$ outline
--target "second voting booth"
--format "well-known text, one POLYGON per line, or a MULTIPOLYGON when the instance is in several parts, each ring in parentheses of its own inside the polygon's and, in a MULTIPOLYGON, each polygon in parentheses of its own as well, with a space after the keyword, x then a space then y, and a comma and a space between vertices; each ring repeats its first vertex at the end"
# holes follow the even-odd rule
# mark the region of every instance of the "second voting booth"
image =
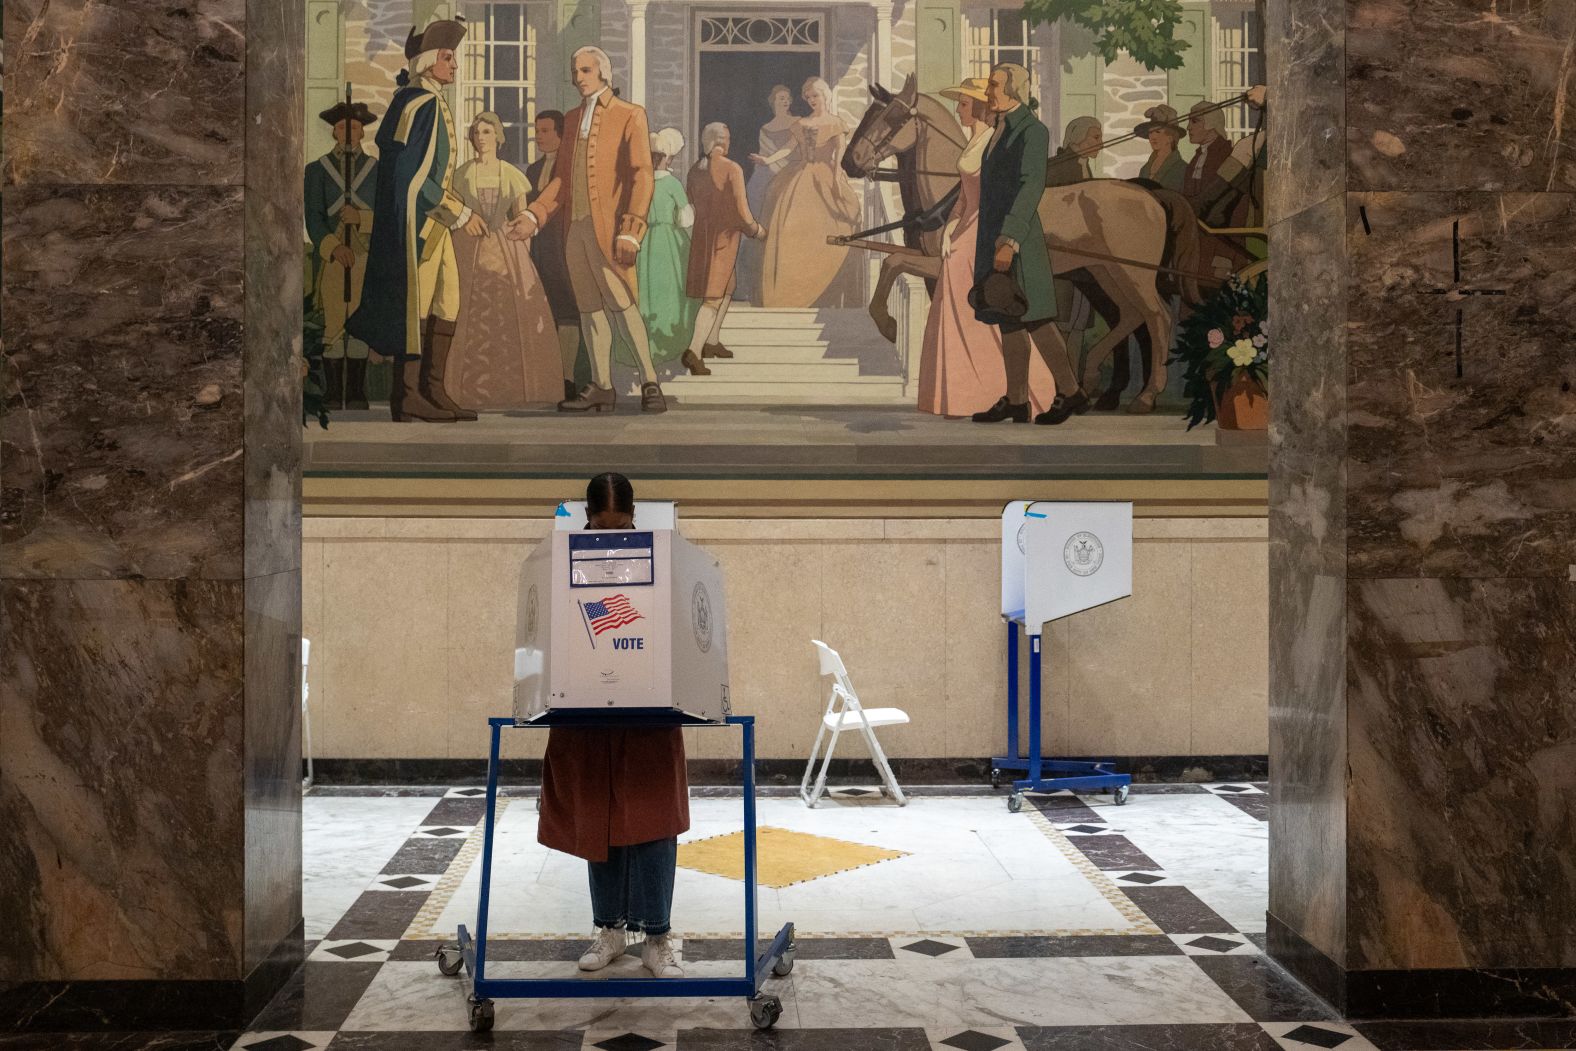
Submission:
POLYGON ((1127 801, 1131 776, 1115 772, 1110 761, 1073 761, 1042 756, 1042 634, 1046 623, 1132 595, 1132 503, 1119 502, 1045 502, 1015 501, 1007 505, 1001 516, 1001 613, 1008 633, 1008 754, 992 758, 992 784, 1000 787, 1003 771, 1024 771, 1025 777, 1013 780, 1009 809, 1019 811, 1026 791, 1092 790, 1113 792, 1119 806, 1127 801), (1019 634, 1026 636, 1029 650, 1028 754, 1020 756, 1018 725, 1019 699, 1019 634))
POLYGON ((438 949, 440 971, 466 977, 472 1031, 492 1029, 496 998, 741 996, 748 999, 751 1021, 759 1028, 771 1028, 782 1012, 779 997, 761 992, 767 975, 787 976, 794 963, 793 924, 785 924, 757 957, 756 834, 753 716, 732 716, 729 700, 726 605, 720 563, 677 533, 671 506, 641 504, 640 518, 668 528, 585 531, 583 506, 561 505, 553 534, 540 543, 522 567, 514 660, 514 715, 492 718, 479 904, 474 937, 462 924, 458 943, 438 949), (740 727, 744 798, 745 975, 735 978, 627 978, 499 979, 486 977, 486 954, 501 733, 505 727, 536 728, 553 726, 604 727, 667 726, 740 727))

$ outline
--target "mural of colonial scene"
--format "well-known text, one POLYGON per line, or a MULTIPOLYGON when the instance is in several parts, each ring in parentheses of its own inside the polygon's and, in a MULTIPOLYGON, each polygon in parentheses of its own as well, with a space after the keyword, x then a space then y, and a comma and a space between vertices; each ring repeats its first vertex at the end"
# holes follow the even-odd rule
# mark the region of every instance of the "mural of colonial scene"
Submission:
POLYGON ((308 475, 533 473, 646 464, 749 477, 882 474, 1262 478, 1270 354, 1263 213, 1265 163, 1262 13, 1251 0, 1144 0, 1108 9, 1062 0, 993 6, 962 0, 832 0, 817 4, 648 0, 308 0, 306 200, 308 475))

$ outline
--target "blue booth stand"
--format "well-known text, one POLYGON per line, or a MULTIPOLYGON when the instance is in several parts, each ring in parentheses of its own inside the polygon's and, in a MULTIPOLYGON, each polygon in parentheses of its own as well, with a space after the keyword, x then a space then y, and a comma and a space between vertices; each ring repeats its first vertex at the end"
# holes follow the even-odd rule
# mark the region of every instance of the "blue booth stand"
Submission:
POLYGON ((776 934, 767 950, 757 957, 756 809, 754 767, 754 717, 729 715, 723 722, 702 720, 668 709, 622 709, 615 718, 595 711, 557 711, 531 722, 518 722, 510 716, 488 719, 491 731, 479 903, 474 938, 464 924, 458 927, 458 943, 441 947, 437 952, 439 971, 448 976, 463 975, 469 1006, 469 1022, 472 1032, 487 1032, 494 1023, 494 999, 739 996, 748 999, 751 1022, 759 1029, 771 1028, 781 1015, 781 999, 761 991, 767 975, 782 977, 790 973, 794 962, 794 924, 785 924, 776 934), (502 730, 506 727, 534 728, 554 725, 585 727, 610 726, 739 726, 742 732, 744 822, 745 950, 743 977, 661 979, 657 978, 624 979, 576 978, 550 979, 507 979, 486 977, 488 920, 502 730))
POLYGON ((1113 793, 1118 806, 1127 803, 1132 776, 1114 771, 1114 760, 1067 760, 1042 755, 1042 633, 1047 622, 1132 595, 1132 504, 1111 502, 1045 502, 1013 501, 1002 513, 1002 616, 1007 628, 1007 754, 992 757, 991 783, 1001 788, 1004 771, 1023 771, 1027 776, 1012 781, 1008 807, 1014 814, 1022 808, 1025 792, 1094 791, 1113 793), (1018 723, 1020 701, 1019 634, 1027 636, 1029 646, 1028 755, 1020 754, 1018 723))
POLYGON ((1111 770, 1114 761, 1087 761, 1056 759, 1042 756, 1042 678, 1041 667, 1042 635, 1037 631, 1028 635, 1030 658, 1030 683, 1028 713, 1028 754, 1020 755, 1018 725, 1019 703, 1019 634, 1028 630, 1021 613, 1005 617, 1007 628, 1008 695, 1007 714, 1008 736, 1007 755, 992 757, 992 787, 1001 787, 1003 771, 1025 771, 1027 777, 1011 781, 1012 792, 1008 801, 1009 810, 1015 813, 1021 810, 1025 792, 1052 792, 1065 789, 1114 793, 1117 805, 1126 805, 1132 775, 1111 770))

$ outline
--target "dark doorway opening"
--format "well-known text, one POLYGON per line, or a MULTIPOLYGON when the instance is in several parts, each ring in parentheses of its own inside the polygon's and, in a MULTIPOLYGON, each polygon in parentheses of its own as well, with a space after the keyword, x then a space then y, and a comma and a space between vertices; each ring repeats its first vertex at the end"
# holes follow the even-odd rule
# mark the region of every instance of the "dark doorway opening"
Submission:
POLYGON ((727 125, 733 138, 729 156, 742 166, 747 181, 754 168, 748 155, 757 151, 759 128, 771 120, 769 96, 773 87, 780 84, 789 88, 794 100, 792 111, 799 116, 808 116, 808 108, 800 96, 803 83, 808 78, 821 75, 821 57, 818 53, 803 51, 792 52, 702 51, 699 56, 698 125, 693 131, 695 150, 691 152, 691 161, 698 155, 700 130, 708 123, 719 121, 727 125))

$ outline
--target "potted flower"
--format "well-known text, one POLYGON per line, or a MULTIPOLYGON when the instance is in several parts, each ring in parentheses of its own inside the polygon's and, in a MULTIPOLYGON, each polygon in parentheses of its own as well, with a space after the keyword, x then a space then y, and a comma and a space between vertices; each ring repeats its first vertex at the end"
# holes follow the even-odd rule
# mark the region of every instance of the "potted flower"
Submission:
POLYGON ((1269 325, 1267 315, 1267 276, 1260 275, 1250 283, 1232 275, 1217 293, 1181 323, 1174 360, 1185 362, 1184 393, 1190 401, 1187 412, 1188 428, 1214 420, 1222 430, 1264 430, 1268 425, 1269 325))

